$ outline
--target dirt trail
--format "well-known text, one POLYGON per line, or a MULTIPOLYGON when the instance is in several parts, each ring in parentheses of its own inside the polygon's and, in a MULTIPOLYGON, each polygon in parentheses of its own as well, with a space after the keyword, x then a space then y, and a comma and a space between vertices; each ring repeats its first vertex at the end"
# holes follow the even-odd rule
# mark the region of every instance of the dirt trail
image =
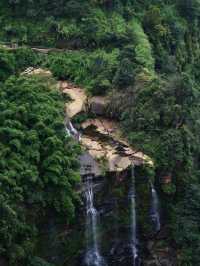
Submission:
POLYGON ((47 54, 51 52, 62 52, 69 51, 67 52, 74 51, 69 49, 63 48, 47 47, 32 47, 24 45, 20 45, 22 46, 16 44, 6 43, 0 43, 0 48, 2 48, 13 51, 21 48, 29 48, 36 52, 40 53, 47 54))

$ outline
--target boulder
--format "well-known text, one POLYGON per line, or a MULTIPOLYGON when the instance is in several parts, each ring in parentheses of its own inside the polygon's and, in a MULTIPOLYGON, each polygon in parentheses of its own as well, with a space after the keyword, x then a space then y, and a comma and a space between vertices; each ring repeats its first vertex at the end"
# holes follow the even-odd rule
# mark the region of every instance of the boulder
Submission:
POLYGON ((90 100, 89 98, 89 110, 90 112, 101 116, 106 114, 106 112, 108 104, 108 99, 105 97, 98 96, 94 97, 93 96, 90 100))

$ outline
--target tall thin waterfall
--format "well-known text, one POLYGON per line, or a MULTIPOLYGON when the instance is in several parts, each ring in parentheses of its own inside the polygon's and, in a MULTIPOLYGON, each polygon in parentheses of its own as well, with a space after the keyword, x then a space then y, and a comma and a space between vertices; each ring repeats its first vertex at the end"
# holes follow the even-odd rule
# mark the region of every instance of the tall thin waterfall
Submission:
POLYGON ((97 233, 98 223, 98 213, 94 206, 94 196, 93 187, 92 176, 87 175, 86 186, 85 194, 86 198, 86 232, 87 248, 87 252, 85 258, 85 262, 87 266, 105 266, 106 264, 103 258, 100 254, 99 246, 98 231, 97 233))
POLYGON ((76 130, 71 122, 67 117, 65 120, 65 128, 68 135, 69 136, 71 136, 77 140, 80 141, 81 137, 79 132, 76 130))
POLYGON ((135 197, 136 199, 135 186, 135 177, 134 168, 134 164, 132 164, 131 173, 131 179, 132 177, 131 184, 130 196, 131 210, 131 244, 133 259, 133 266, 136 266, 137 264, 138 258, 137 241, 137 234, 136 213, 136 204, 135 197))
POLYGON ((157 193, 155 188, 154 187, 153 183, 150 180, 151 192, 151 203, 150 216, 154 226, 156 232, 160 231, 161 227, 160 216, 160 212, 159 201, 157 193))

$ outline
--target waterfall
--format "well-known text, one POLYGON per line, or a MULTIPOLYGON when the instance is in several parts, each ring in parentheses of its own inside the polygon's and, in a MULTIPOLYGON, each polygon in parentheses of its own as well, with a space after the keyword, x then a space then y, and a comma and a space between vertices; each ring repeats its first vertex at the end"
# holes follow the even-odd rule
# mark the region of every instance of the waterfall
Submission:
POLYGON ((87 266, 105 266, 106 264, 103 258, 100 254, 99 247, 99 242, 97 229, 98 227, 98 211, 95 209, 94 204, 94 196, 93 187, 92 176, 88 175, 87 177, 86 184, 85 197, 86 195, 86 232, 87 248, 87 252, 85 258, 85 262, 87 266))
POLYGON ((135 197, 136 199, 135 186, 135 177, 134 170, 134 166, 132 163, 131 174, 131 179, 132 177, 131 183, 130 198, 131 210, 130 215, 131 213, 131 246, 133 258, 133 266, 136 266, 137 264, 138 258, 137 241, 137 231, 136 214, 136 202, 135 197))
POLYGON ((150 216, 154 226, 156 232, 160 231, 161 227, 160 217, 159 202, 158 196, 155 188, 154 187, 153 183, 150 180, 151 192, 151 203, 150 216))
POLYGON ((71 136, 75 139, 79 141, 81 140, 81 138, 80 134, 74 127, 72 123, 69 119, 66 118, 65 121, 65 129, 67 133, 68 136, 71 136))
MULTIPOLYGON (((98 223, 98 211, 94 208, 94 203, 93 180, 91 172, 91 165, 87 165, 83 168, 85 168, 85 173, 87 173, 88 172, 86 180, 85 199, 86 197, 86 232, 87 248, 87 252, 85 256, 85 262, 86 266, 106 266, 106 264, 103 258, 100 254, 99 248, 98 231, 97 233, 98 223)), ((81 137, 80 133, 76 130, 70 120, 66 117, 65 121, 65 125, 66 133, 70 136, 74 138, 75 140, 80 141, 81 137)))

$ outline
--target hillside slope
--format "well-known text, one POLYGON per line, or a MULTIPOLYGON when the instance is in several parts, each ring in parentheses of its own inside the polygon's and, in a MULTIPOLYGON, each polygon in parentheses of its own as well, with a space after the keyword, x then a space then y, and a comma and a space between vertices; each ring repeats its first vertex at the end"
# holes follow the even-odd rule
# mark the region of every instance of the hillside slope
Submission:
MULTIPOLYGON (((0 81, 2 102, 1 106, 2 112, 1 125, 3 137, 0 141, 3 153, 8 144, 5 139, 5 128, 10 126, 9 110, 13 111, 13 97, 18 100, 20 105, 35 98, 31 94, 29 99, 20 99, 20 89, 31 86, 36 81, 30 80, 26 81, 18 75, 29 66, 39 66, 51 70, 56 79, 67 80, 84 87, 89 95, 105 95, 111 100, 106 116, 118 120, 126 137, 132 145, 151 157, 155 163, 156 184, 159 190, 164 212, 164 222, 167 234, 167 242, 176 250, 178 265, 200 265, 199 253, 200 249, 199 228, 200 188, 199 167, 200 149, 199 151, 200 111, 199 101, 200 81, 199 69, 200 65, 200 0, 167 0, 163 1, 155 0, 115 0, 70 0, 10 1, 3 0, 0 4, 0 43, 5 44, 25 47, 19 49, 7 50, 3 47, 0 51, 0 81), (41 54, 26 48, 30 46, 64 48, 64 52, 50 51, 46 54, 41 54), (4 119, 4 113, 9 118, 4 119), (168 183, 161 181, 169 179, 168 183), (13 95, 6 91, 13 91, 13 95)), ((7 233, 0 231, 3 236, 0 244, 0 251, 3 257, 9 258, 10 265, 18 265, 14 258, 20 256, 27 261, 27 253, 22 249, 15 232, 10 231, 10 247, 5 247, 7 233), (14 254, 11 258, 10 248, 14 254)), ((13 177, 13 172, 6 181, 3 175, 6 166, 2 160, 0 168, 2 183, 2 191, 7 191, 7 184, 13 177)), ((18 152, 22 147, 19 141, 10 144, 18 158, 18 152)), ((59 98, 55 99, 55 116, 61 120, 61 115, 58 110, 62 109, 57 102, 59 98)), ((61 141, 63 134, 59 124, 55 129, 61 141)), ((19 190, 26 188, 25 183, 19 183, 19 190)), ((77 165, 71 162, 72 171, 77 169, 77 165)), ((5 224, 11 218, 5 214, 5 224)), ((58 201, 66 195, 58 195, 58 201)), ((16 127, 23 126, 23 131, 25 126, 17 123, 16 127)), ((46 87, 39 82, 38 87, 46 87)), ((6 208, 1 203, 1 211, 6 208)), ((42 106, 45 100, 41 100, 42 106)), ((76 151, 74 155, 80 153, 76 151)))

